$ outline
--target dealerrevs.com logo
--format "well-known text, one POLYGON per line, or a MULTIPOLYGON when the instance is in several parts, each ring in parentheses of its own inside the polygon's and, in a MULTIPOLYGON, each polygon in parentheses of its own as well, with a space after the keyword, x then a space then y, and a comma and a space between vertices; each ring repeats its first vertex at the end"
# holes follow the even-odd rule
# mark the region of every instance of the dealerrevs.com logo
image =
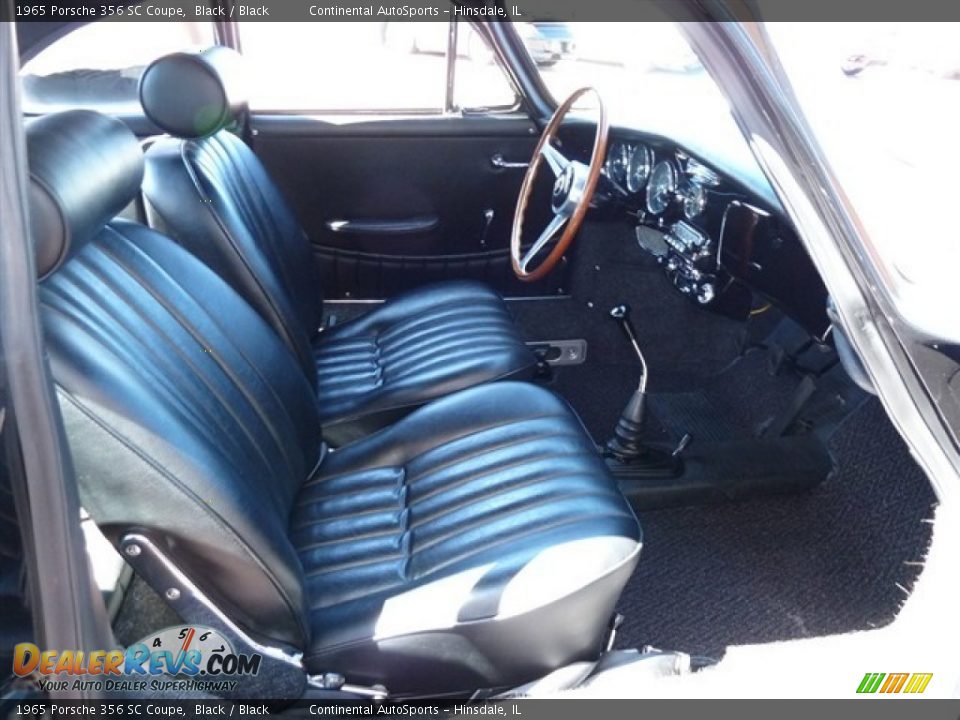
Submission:
POLYGON ((258 654, 236 654, 227 640, 214 630, 200 626, 174 626, 150 635, 124 649, 85 651, 69 650, 42 650, 32 643, 22 643, 15 646, 13 672, 20 677, 34 676, 43 690, 80 689, 122 691, 170 690, 193 691, 233 691, 239 684, 235 677, 254 676, 259 672, 262 656, 258 654))
POLYGON ((933 676, 932 673, 868 673, 864 675, 856 691, 859 694, 872 694, 876 693, 887 694, 919 694, 924 692, 933 676))

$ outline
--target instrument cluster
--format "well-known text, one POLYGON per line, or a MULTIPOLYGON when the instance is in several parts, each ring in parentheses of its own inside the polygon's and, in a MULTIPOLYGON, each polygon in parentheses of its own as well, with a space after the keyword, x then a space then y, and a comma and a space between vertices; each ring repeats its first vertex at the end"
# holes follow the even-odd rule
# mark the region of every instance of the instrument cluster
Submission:
POLYGON ((655 149, 640 141, 619 139, 612 141, 602 173, 608 179, 607 198, 624 207, 638 220, 637 240, 641 248, 657 257, 674 286, 703 306, 713 303, 718 293, 718 239, 725 205, 716 200, 710 202, 711 193, 720 196, 721 178, 708 167, 676 148, 655 149))
POLYGON ((735 176, 717 172, 665 138, 626 132, 610 141, 594 206, 613 217, 626 217, 633 226, 637 246, 655 258, 674 287, 701 307, 739 319, 747 318, 755 298, 754 293, 774 303, 819 338, 829 324, 823 310, 826 290, 795 232, 781 214, 769 211, 769 201, 760 198, 735 176))
POLYGON ((637 210, 659 216, 675 206, 687 220, 693 220, 703 214, 707 207, 708 195, 706 188, 719 185, 719 177, 711 170, 697 161, 679 152, 671 153, 656 152, 643 142, 617 141, 611 143, 602 171, 614 195, 629 205, 635 205, 637 210))

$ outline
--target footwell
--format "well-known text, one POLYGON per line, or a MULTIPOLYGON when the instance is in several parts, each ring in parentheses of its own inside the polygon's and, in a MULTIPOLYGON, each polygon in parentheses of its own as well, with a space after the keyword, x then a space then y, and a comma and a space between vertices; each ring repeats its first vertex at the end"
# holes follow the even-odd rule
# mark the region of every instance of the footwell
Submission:
POLYGON ((929 522, 935 498, 928 483, 876 400, 870 399, 849 415, 827 441, 839 467, 835 475, 812 491, 798 495, 713 506, 642 512, 645 543, 639 567, 625 590, 618 610, 627 616, 618 636, 618 647, 653 646, 718 657, 726 646, 848 632, 881 626, 891 622, 920 571, 931 533, 929 522))

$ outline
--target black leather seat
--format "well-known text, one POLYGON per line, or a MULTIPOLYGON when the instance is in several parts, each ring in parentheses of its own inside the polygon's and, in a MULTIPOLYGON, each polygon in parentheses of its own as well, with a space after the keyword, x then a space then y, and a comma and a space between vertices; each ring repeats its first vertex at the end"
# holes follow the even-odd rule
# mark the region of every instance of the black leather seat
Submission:
POLYGON ((502 299, 491 289, 474 281, 439 283, 391 300, 359 319, 316 334, 322 320, 323 298, 311 245, 295 215, 253 151, 228 129, 245 108, 241 57, 229 48, 215 47, 200 53, 178 53, 158 59, 144 71, 139 92, 146 115, 170 136, 156 141, 148 151, 143 189, 148 220, 203 260, 248 300, 292 348, 304 368, 315 363, 321 419, 328 437, 338 443, 359 437, 385 425, 427 401, 467 387, 502 378, 531 378, 536 360, 522 340, 502 299))
POLYGON ((296 357, 258 313, 202 262, 159 232, 113 217, 135 196, 143 173, 139 143, 120 122, 84 110, 39 118, 28 127, 32 215, 42 319, 53 373, 84 505, 115 543, 130 531, 146 534, 242 629, 261 642, 302 651, 306 673, 342 672, 350 682, 384 684, 394 695, 456 693, 519 684, 565 663, 597 656, 614 603, 636 563, 640 547, 639 525, 575 415, 558 396, 531 384, 509 382, 481 385, 428 404, 374 435, 324 455, 320 419, 310 381, 296 357))

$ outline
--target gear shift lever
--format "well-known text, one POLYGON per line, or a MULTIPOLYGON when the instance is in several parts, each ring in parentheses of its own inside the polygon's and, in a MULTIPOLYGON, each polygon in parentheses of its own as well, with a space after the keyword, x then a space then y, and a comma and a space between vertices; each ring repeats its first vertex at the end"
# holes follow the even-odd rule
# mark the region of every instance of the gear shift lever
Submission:
POLYGON ((636 332, 630 316, 631 309, 629 305, 625 304, 621 304, 612 308, 608 315, 617 322, 628 339, 637 356, 641 366, 641 370, 642 374, 639 383, 638 390, 645 393, 648 373, 646 362, 638 342, 636 332))
POLYGON ((637 356, 642 373, 637 386, 623 410, 614 430, 613 437, 605 444, 609 458, 608 463, 615 475, 638 477, 654 477, 673 476, 680 473, 680 458, 660 449, 646 446, 641 439, 646 403, 646 390, 648 378, 648 367, 638 341, 636 331, 631 320, 629 305, 621 304, 610 309, 609 316, 619 324, 637 356))
POLYGON ((645 450, 640 439, 644 417, 648 371, 646 362, 638 342, 636 332, 630 317, 630 307, 626 304, 620 304, 610 309, 609 316, 619 324, 634 350, 641 365, 641 376, 637 387, 626 405, 614 430, 614 436, 607 442, 607 449, 616 458, 622 462, 628 462, 642 456, 645 450))

